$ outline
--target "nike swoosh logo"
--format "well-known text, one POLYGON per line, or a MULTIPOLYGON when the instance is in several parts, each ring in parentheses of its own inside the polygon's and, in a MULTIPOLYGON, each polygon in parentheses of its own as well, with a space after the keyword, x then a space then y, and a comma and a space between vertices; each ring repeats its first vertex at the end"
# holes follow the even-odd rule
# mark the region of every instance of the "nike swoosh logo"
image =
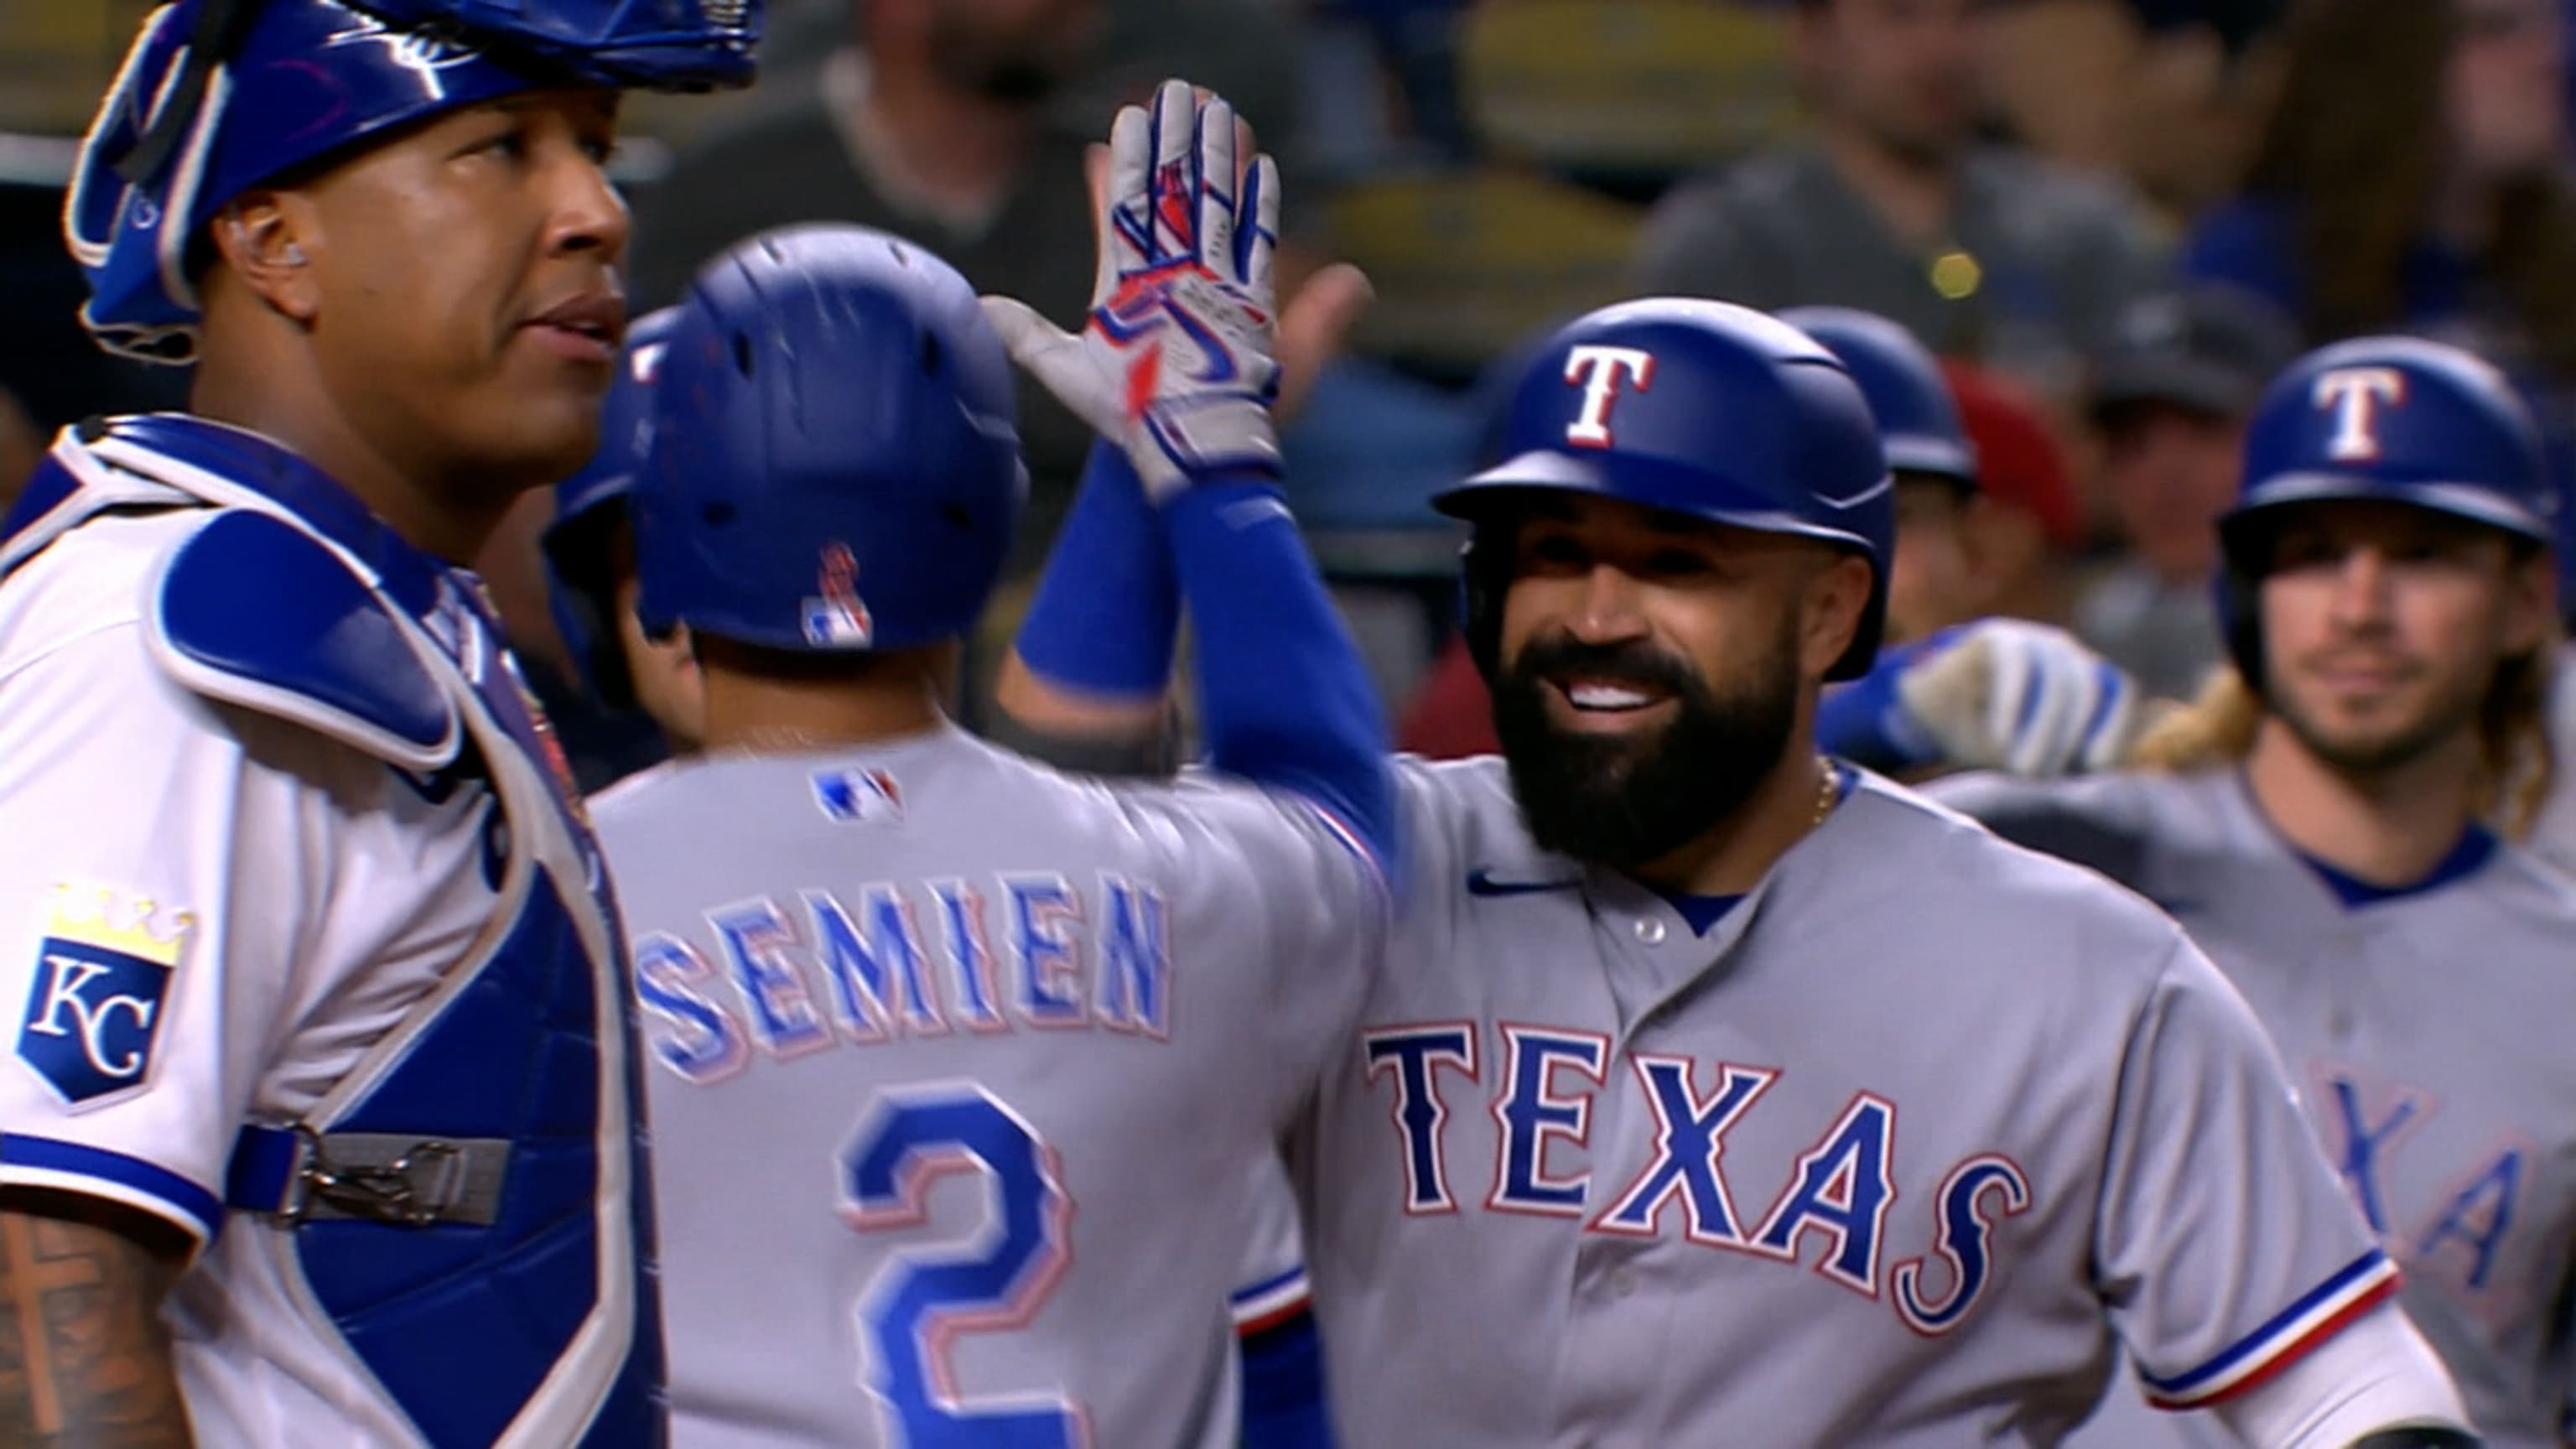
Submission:
POLYGON ((1575 889, 1580 882, 1572 879, 1531 881, 1504 881, 1495 879, 1487 868, 1478 868, 1470 873, 1466 882, 1469 893, 1474 896, 1492 898, 1575 889))

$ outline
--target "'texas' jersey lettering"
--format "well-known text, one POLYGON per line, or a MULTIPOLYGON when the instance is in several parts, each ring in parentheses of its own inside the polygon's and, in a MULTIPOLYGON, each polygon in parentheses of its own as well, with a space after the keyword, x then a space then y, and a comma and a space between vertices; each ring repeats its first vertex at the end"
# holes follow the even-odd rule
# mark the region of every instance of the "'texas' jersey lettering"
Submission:
POLYGON ((650 1052, 661 1066, 694 1085, 710 1085, 741 1072, 756 1054, 781 1062, 831 1048, 949 1035, 1101 1029, 1166 1041, 1172 1018, 1173 967, 1165 899, 1158 889, 1106 871, 1084 892, 1062 873, 1042 872, 912 882, 872 881, 850 890, 803 889, 790 898, 754 897, 708 909, 702 940, 663 930, 640 935, 633 945, 636 986, 649 1015, 650 1052))
POLYGON ((1892 1170, 1898 1104, 1869 1090, 1855 1091, 1837 1119, 1820 1123, 1813 1145, 1790 1162, 1736 1163, 1727 1155, 1727 1135, 1785 1075, 1783 1069, 1634 1051, 1614 1077, 1607 1039, 1597 1033, 1505 1022, 1488 1033, 1477 1023, 1461 1021, 1380 1027, 1361 1033, 1361 1071, 1387 1100, 1405 1170, 1404 1213, 1417 1217, 1458 1213, 1465 1188, 1452 1179, 1478 1169, 1449 1160, 1445 1129, 1473 1094, 1485 1096, 1497 1129, 1486 1211, 1577 1219, 1586 1232, 1639 1237, 1677 1235, 1693 1243, 1793 1265, 1811 1261, 1815 1272, 1874 1302, 1883 1296, 1905 1326, 1927 1337, 1945 1333, 1966 1319, 1994 1275, 1996 1229, 2033 1205, 2033 1187, 2021 1168, 2003 1152, 1980 1152, 1956 1164, 1929 1193, 1930 1219, 1918 1229, 1896 1230, 1897 1241, 1926 1243, 1925 1251, 1889 1264, 1891 1212, 1901 1195, 1892 1170), (1657 1128, 1639 1169, 1622 1181, 1596 1176, 1594 1162, 1631 1154, 1596 1148, 1589 1131, 1595 1095, 1612 1090, 1641 1092, 1657 1128))

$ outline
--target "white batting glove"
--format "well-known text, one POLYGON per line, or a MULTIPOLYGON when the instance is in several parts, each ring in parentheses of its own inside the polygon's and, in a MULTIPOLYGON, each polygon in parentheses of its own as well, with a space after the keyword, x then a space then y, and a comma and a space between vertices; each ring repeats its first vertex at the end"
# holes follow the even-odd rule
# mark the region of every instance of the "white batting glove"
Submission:
POLYGON ((1104 437, 1121 444, 1153 500, 1160 502, 1192 480, 1229 472, 1279 473, 1280 457, 1270 411, 1280 376, 1272 273, 1279 205, 1277 169, 1266 154, 1252 160, 1237 197, 1237 124, 1232 107, 1217 97, 1200 104, 1188 83, 1168 80, 1158 90, 1151 109, 1123 107, 1113 127, 1105 198, 1095 216, 1099 264, 1089 321, 1080 336, 1065 334, 1019 300, 987 296, 983 308, 1016 361, 1104 437))
POLYGON ((2018 775, 2048 777, 2107 769, 2121 763, 2141 723, 2137 688, 2127 675, 2061 629, 2021 619, 1988 619, 1946 631, 1947 644, 1924 651, 1904 667, 1894 691, 1907 723, 1926 738, 1938 760, 1961 767, 1999 769, 2018 775))

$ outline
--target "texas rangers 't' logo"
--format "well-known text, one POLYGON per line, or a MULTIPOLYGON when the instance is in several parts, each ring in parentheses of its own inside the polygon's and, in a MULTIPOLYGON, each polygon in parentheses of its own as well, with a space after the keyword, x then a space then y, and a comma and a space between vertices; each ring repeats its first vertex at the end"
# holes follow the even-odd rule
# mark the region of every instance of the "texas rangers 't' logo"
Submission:
POLYGON ((2339 461, 2370 461, 2380 456, 2381 446, 2376 432, 2379 405, 2398 406, 2405 398, 2405 375, 2389 367, 2358 367, 2330 370, 2320 375, 2312 386, 2312 404, 2321 409, 2331 409, 2335 415, 2335 431, 2327 446, 2330 458, 2339 461))
POLYGON ((1649 389, 1655 365, 1654 355, 1642 349, 1595 345, 1578 345, 1569 350, 1564 375, 1566 383, 1583 387, 1583 403, 1575 421, 1567 429, 1567 441, 1577 446, 1607 449, 1614 444, 1608 422, 1609 409, 1620 388, 1623 372, 1639 393, 1649 389))

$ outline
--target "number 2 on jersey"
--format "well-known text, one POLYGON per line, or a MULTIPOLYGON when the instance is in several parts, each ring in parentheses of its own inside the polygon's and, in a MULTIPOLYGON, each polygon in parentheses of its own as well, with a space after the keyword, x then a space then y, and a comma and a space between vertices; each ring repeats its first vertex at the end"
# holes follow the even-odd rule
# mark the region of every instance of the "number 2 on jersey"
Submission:
POLYGON ((925 1219, 929 1184, 946 1173, 979 1170, 990 1183, 990 1224, 961 1248, 907 1250, 882 1268, 859 1306, 859 1329, 869 1348, 869 1388, 886 1406, 898 1442, 910 1449, 1075 1449, 1084 1442, 1082 1414, 1061 1395, 1022 1396, 969 1408, 958 1396, 947 1349, 958 1334, 1019 1328, 1035 1316, 1069 1259, 1067 1228, 1071 1210, 1054 1153, 1025 1120, 977 1084, 955 1083, 885 1094, 868 1111, 840 1163, 847 1216, 861 1231, 915 1226, 925 1219))

